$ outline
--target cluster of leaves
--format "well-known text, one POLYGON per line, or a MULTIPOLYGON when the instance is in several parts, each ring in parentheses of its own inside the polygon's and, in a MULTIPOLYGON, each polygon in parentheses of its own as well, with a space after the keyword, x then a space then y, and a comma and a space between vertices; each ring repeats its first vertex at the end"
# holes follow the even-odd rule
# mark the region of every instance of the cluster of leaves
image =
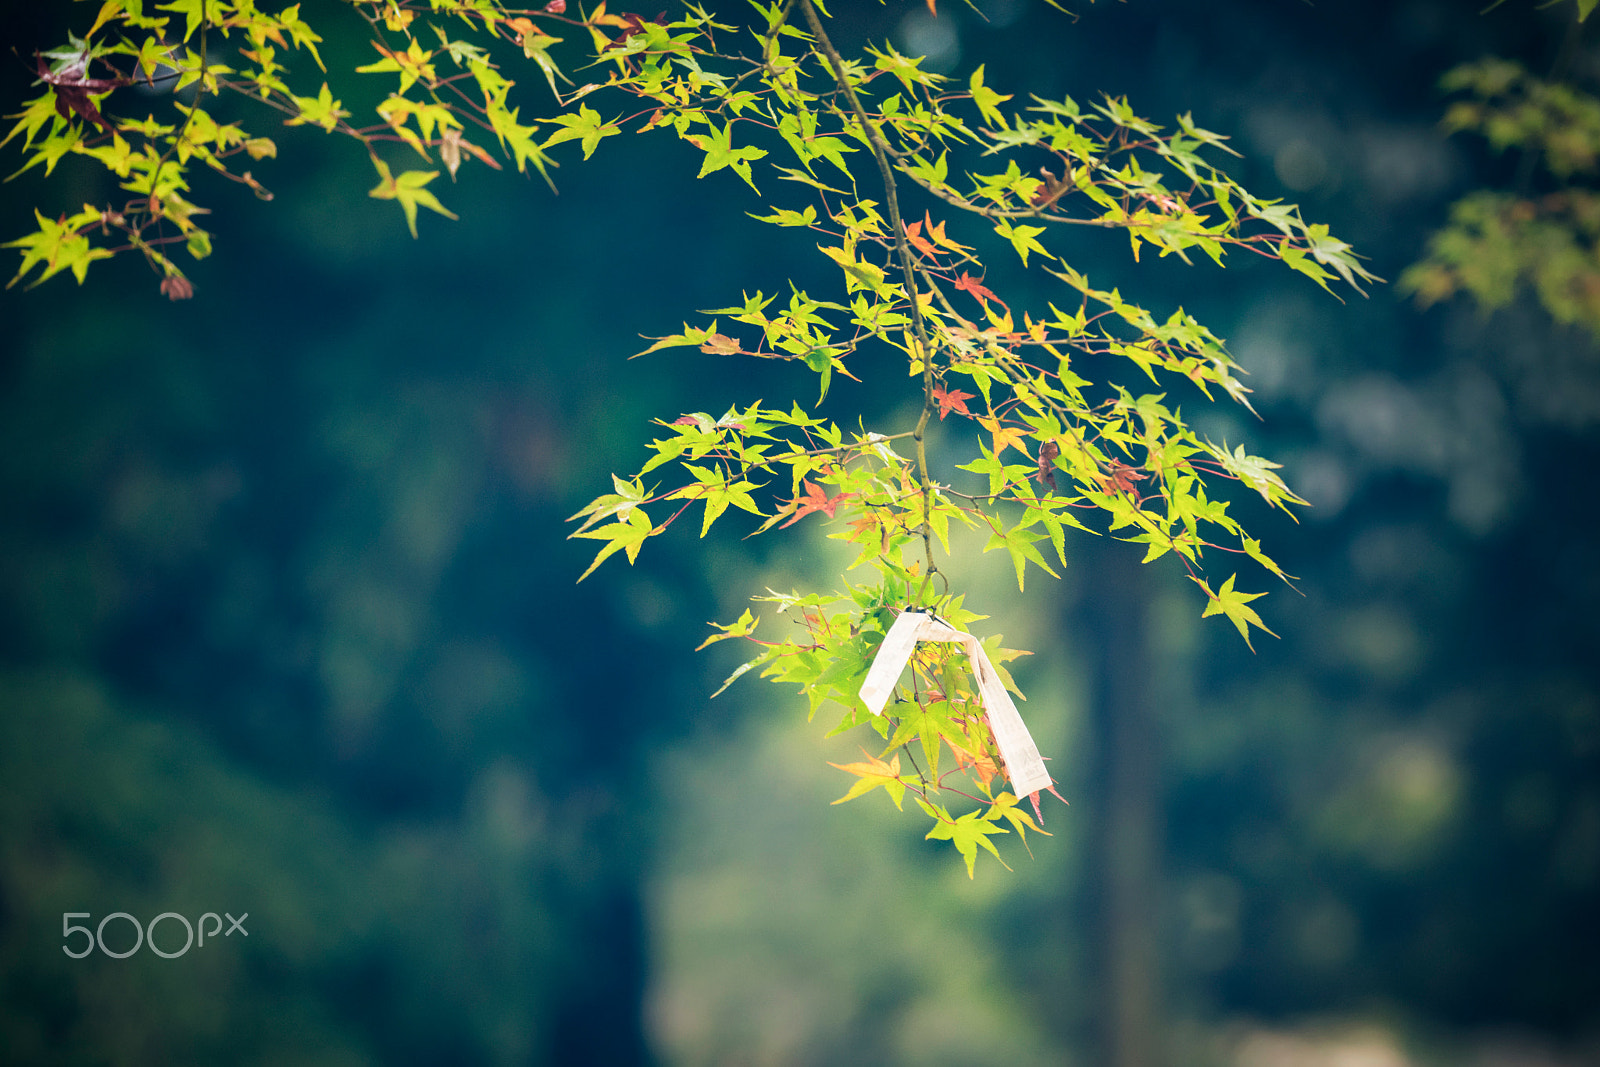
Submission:
POLYGON ((1424 308, 1465 291, 1487 312, 1509 305, 1526 285, 1555 320, 1583 328, 1600 338, 1600 193, 1592 185, 1600 170, 1600 100, 1565 82, 1537 79, 1513 61, 1492 58, 1455 68, 1442 79, 1442 88, 1468 96, 1451 104, 1442 123, 1447 131, 1482 135, 1496 152, 1515 151, 1522 154, 1516 190, 1476 190, 1453 204, 1448 225, 1430 239, 1426 256, 1406 271, 1399 282, 1424 308), (1548 179, 1535 184, 1536 170, 1542 170, 1548 179))
MULTIPOLYGON (((1266 460, 1195 435, 1175 398, 1249 400, 1224 342, 1180 308, 1159 315, 1092 281, 1064 260, 1061 236, 1082 227, 1123 230, 1133 251, 1223 262, 1238 252, 1280 260, 1324 287, 1373 279, 1347 247, 1289 205, 1252 196, 1211 161, 1225 141, 1182 115, 1170 130, 1137 117, 1125 99, 1015 101, 987 86, 983 68, 955 83, 886 44, 845 60, 827 37, 820 0, 755 3, 755 23, 738 28, 689 3, 678 18, 568 9, 564 0, 521 11, 492 0, 353 0, 371 27, 379 60, 357 70, 395 79, 375 125, 355 126, 328 84, 297 94, 278 56, 291 47, 316 55, 317 37, 292 7, 272 16, 246 0, 179 0, 155 10, 183 15, 183 24, 146 12, 140 0, 107 0, 89 34, 41 60, 43 90, 14 127, 32 166, 84 155, 114 170, 133 199, 49 222, 17 243, 44 278, 126 249, 145 255, 171 295, 186 295, 189 283, 165 249, 180 240, 198 257, 210 247, 186 195, 193 160, 264 193, 250 173, 230 170, 232 156, 271 157, 274 142, 213 118, 201 104, 227 91, 280 110, 287 125, 313 126, 360 141, 381 180, 369 195, 398 201, 414 234, 418 207, 450 214, 428 189, 438 170, 400 169, 384 156, 397 148, 455 171, 469 158, 497 167, 496 155, 549 177, 556 147, 575 140, 585 157, 625 130, 669 131, 701 153, 700 177, 729 170, 760 196, 757 175, 789 191, 751 217, 807 236, 839 270, 839 291, 821 300, 791 286, 786 300, 758 291, 649 346, 786 362, 816 385, 816 403, 663 417, 644 466, 577 513, 575 537, 602 542, 586 574, 619 551, 629 559, 698 504, 702 537, 730 508, 759 517, 758 534, 822 515, 871 576, 836 593, 756 596, 797 626, 787 636, 765 641, 750 610, 708 639, 747 638, 761 650, 739 669, 802 688, 814 713, 828 701, 845 708, 837 730, 874 729, 882 751, 840 768, 857 778, 841 803, 882 786, 899 807, 907 790, 969 865, 996 834, 1039 829, 1011 791, 966 658, 946 643, 921 646, 887 716, 872 716, 858 692, 885 632, 903 609, 931 609, 960 629, 978 620, 935 557, 948 554, 951 523, 987 534, 986 551, 1005 550, 1022 589, 1030 565, 1052 575, 1067 562, 1067 528, 1142 544, 1146 562, 1173 553, 1205 596, 1204 615, 1224 614, 1246 639, 1264 625, 1231 573, 1215 587, 1202 570, 1208 553, 1284 574, 1229 512, 1226 484, 1241 483, 1283 511, 1300 502, 1266 460), (921 382, 922 406, 913 428, 850 431, 816 413, 833 381, 894 356, 921 382), (988 288, 979 249, 949 232, 956 217, 981 241, 1059 278, 1063 295, 1040 310, 1015 307, 988 288), (107 97, 143 78, 194 88, 173 122, 108 117, 107 97), (928 432, 934 416, 972 427, 964 487, 939 483, 929 474, 928 432), (492 49, 514 46, 542 75, 560 108, 526 122, 492 49), (561 33, 604 78, 561 92, 572 66, 561 33), (223 65, 208 34, 238 45, 223 65), (116 234, 122 244, 91 246, 91 234, 116 234), (920 219, 901 207, 902 195, 919 197, 920 219)), ((995 636, 984 643, 997 667, 1014 656, 995 636)))

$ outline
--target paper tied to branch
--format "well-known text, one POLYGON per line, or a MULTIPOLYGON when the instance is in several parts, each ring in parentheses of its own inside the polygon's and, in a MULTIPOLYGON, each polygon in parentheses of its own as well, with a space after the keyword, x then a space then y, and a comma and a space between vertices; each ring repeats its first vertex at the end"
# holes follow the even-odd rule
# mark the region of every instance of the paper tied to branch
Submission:
POLYGON ((1020 797, 1051 787, 1052 780, 1026 726, 977 637, 958 630, 928 612, 905 610, 887 632, 858 695, 875 715, 881 714, 919 639, 960 644, 971 662, 989 724, 1016 795, 1020 797))

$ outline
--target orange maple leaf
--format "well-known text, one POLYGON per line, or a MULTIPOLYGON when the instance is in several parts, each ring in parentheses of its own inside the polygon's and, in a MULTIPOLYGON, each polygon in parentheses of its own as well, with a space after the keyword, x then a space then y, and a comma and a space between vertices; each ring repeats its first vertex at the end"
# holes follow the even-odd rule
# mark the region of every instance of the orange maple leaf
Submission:
POLYGON ((975 752, 957 744, 947 735, 943 738, 956 760, 959 769, 964 771, 969 767, 974 770, 986 789, 999 772, 999 766, 995 759, 981 750, 975 752))
POLYGON ((921 224, 926 227, 927 237, 932 243, 942 248, 958 252, 969 251, 968 247, 960 244, 947 236, 945 232, 946 223, 942 221, 936 224, 932 221, 929 213, 925 209, 924 219, 921 224))
POLYGON ((1022 443, 1027 438, 1027 431, 1024 427, 1002 425, 996 417, 978 417, 977 421, 993 435, 993 455, 998 458, 1005 449, 1013 446, 1023 453, 1025 458, 1032 458, 1022 443))
POLYGON ((900 756, 896 752, 888 763, 862 749, 865 761, 842 765, 829 762, 829 765, 857 776, 857 780, 845 795, 831 804, 842 804, 882 785, 899 809, 907 786, 900 779, 900 756))
POLYGON ((960 390, 948 391, 941 385, 936 385, 932 392, 932 397, 939 405, 939 415, 941 422, 952 409, 966 416, 971 417, 971 413, 966 406, 966 401, 975 398, 975 394, 971 394, 960 390))
POLYGON ((778 528, 782 529, 792 525, 805 515, 814 512, 823 512, 830 518, 835 517, 835 510, 840 502, 854 495, 849 493, 842 493, 830 499, 822 488, 807 480, 802 483, 807 495, 803 497, 796 497, 788 503, 799 506, 792 517, 778 528))
POLYGON ((968 292, 981 301, 993 301, 1005 307, 1005 303, 983 285, 981 280, 972 278, 969 273, 963 272, 953 285, 956 289, 968 292))
POLYGON ((905 225, 905 232, 907 239, 919 252, 931 257, 937 257, 939 253, 935 247, 919 234, 924 222, 918 221, 905 225))

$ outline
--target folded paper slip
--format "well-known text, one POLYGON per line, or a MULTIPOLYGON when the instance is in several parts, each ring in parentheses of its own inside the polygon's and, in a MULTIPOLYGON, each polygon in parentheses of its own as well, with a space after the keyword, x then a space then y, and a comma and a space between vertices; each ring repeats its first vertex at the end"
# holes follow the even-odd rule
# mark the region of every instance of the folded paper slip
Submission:
POLYGON ((875 715, 881 714, 919 639, 961 644, 971 662, 989 723, 1016 795, 1020 797, 1048 788, 1053 783, 1034 741, 981 644, 975 636, 957 630, 930 613, 905 610, 886 634, 858 695, 875 715))

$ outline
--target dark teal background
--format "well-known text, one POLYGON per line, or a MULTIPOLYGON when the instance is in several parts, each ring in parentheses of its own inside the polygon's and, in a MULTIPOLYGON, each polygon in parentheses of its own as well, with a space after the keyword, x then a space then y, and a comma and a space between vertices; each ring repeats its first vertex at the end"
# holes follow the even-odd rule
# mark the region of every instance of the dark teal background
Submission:
MULTIPOLYGON (((195 300, 169 304, 136 261, 0 296, 0 1058, 15 1064, 1031 1063, 1318 1064, 1353 1048, 1371 1063, 1593 1064, 1600 1026, 1600 805, 1594 481, 1600 390, 1595 341, 1552 325, 1530 301, 1488 318, 1461 302, 1420 314, 1388 285, 1341 303, 1277 265, 1236 255, 1227 269, 1132 261, 1120 237, 1077 233, 1061 245, 1077 267, 1164 315, 1180 303, 1231 342, 1264 418, 1186 409, 1200 431, 1273 458, 1313 506, 1298 526, 1243 498, 1234 507, 1299 584, 1256 604, 1277 634, 1251 654, 1167 559, 1140 570, 1131 546, 1083 537, 1060 585, 1036 574, 1020 601, 994 556, 951 561, 997 629, 1037 654, 1017 671, 1068 798, 1013 875, 981 862, 976 881, 877 798, 831 810, 852 745, 826 742, 797 697, 749 678, 711 702, 738 649, 690 650, 766 585, 830 581, 830 543, 802 528, 747 543, 738 515, 702 542, 681 528, 574 585, 597 545, 565 541, 563 519, 639 464, 649 418, 814 397, 814 378, 681 350, 625 360, 702 309, 795 283, 826 300, 838 278, 802 237, 743 217, 790 194, 756 168, 763 200, 726 171, 695 182, 699 153, 661 133, 608 139, 589 163, 562 145, 559 191, 472 163, 432 186, 461 222, 423 213, 413 242, 358 149, 314 131, 273 129, 281 156, 252 167, 276 201, 205 182, 217 252, 194 268, 195 300), (174 960, 63 956, 60 914, 249 912, 248 931, 174 960)), ((1513 182, 1516 162, 1438 132, 1440 73, 1492 50, 1549 70, 1573 8, 1408 1, 1080 4, 1076 20, 1025 0, 960 7, 834 2, 837 42, 944 46, 943 66, 1020 96, 1121 94, 1156 122, 1182 111, 1232 139, 1246 187, 1297 201, 1394 280, 1466 189, 1513 182)), ((915 396, 888 354, 862 352, 823 410, 890 433, 909 427, 915 396)), ((4 14, 4 100, 26 98, 32 50, 87 26, 93 5, 51 3, 4 14)), ((116 191, 69 159, 49 186, 25 175, 0 192, 4 234, 116 191)), ((368 61, 363 26, 341 5, 306 4, 332 68, 368 61)), ((1061 293, 993 250, 988 285, 1033 308, 1061 293)), ((1569 70, 1593 83, 1592 26, 1569 70)), ((536 111, 540 78, 515 72, 536 111)))

